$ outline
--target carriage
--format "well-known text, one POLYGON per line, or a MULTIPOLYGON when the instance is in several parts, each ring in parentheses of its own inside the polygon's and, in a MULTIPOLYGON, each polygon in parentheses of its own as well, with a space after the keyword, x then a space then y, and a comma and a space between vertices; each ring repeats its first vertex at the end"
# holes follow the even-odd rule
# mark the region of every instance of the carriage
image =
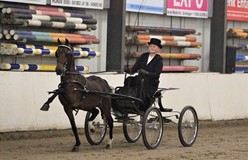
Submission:
MULTIPOLYGON (((123 123, 122 127, 125 139, 130 143, 135 143, 142 135, 143 142, 147 149, 154 149, 158 147, 161 141, 163 135, 164 129, 164 125, 170 123, 177 124, 179 140, 183 146, 188 147, 193 145, 197 137, 198 131, 198 118, 196 110, 191 106, 186 106, 180 111, 182 112, 176 111, 170 108, 165 108, 162 103, 163 93, 170 90, 175 90, 179 88, 159 88, 155 93, 153 97, 153 102, 151 106, 147 106, 147 105, 141 97, 137 98, 138 97, 134 95, 140 95, 135 92, 137 90, 137 86, 134 81, 140 81, 138 75, 134 76, 130 76, 126 78, 126 73, 125 75, 124 86, 119 86, 115 88, 114 94, 98 93, 94 93, 104 96, 109 95, 112 99, 112 105, 113 109, 112 114, 115 118, 115 123, 123 123)), ((99 115, 93 122, 95 129, 93 133, 88 126, 88 120, 91 114, 90 112, 87 112, 85 119, 85 125, 84 127, 87 140, 91 145, 96 145, 100 144, 103 140, 105 136, 107 129, 107 125, 106 120, 99 115)), ((145 90, 141 89, 140 92, 145 92, 145 90)))
MULTIPOLYGON (((75 137, 76 142, 72 149, 73 152, 77 152, 81 143, 74 118, 73 111, 77 112, 80 110, 88 111, 85 117, 85 124, 84 128, 86 137, 89 143, 93 145, 99 145, 103 140, 109 127, 109 141, 106 146, 108 148, 112 148, 113 132, 113 126, 114 122, 123 124, 123 132, 125 137, 128 142, 133 143, 137 141, 142 136, 144 144, 148 149, 154 149, 158 147, 162 139, 164 128, 164 124, 171 123, 177 124, 178 128, 178 133, 180 141, 183 146, 192 146, 196 139, 198 131, 198 118, 195 109, 191 106, 185 106, 180 113, 171 109, 163 107, 162 100, 162 96, 165 91, 177 89, 175 88, 159 88, 152 98, 152 105, 147 105, 140 95, 146 92, 141 86, 141 89, 137 90, 137 77, 128 76, 127 79, 125 74, 124 86, 116 87, 114 93, 113 93, 107 81, 98 76, 94 76, 85 77, 75 70, 75 61, 73 52, 73 48, 66 39, 65 45, 58 40, 59 45, 56 54, 57 61, 56 70, 57 75, 61 75, 61 83, 59 84, 57 89, 52 92, 53 94, 44 104, 40 110, 47 111, 49 108, 49 104, 58 96, 59 99, 64 108, 64 110, 68 117, 75 137), (171 118, 175 117, 176 121, 171 118), (168 115, 164 115, 167 113, 171 113, 168 115)), ((138 83, 142 84, 142 80, 138 78, 138 83)))

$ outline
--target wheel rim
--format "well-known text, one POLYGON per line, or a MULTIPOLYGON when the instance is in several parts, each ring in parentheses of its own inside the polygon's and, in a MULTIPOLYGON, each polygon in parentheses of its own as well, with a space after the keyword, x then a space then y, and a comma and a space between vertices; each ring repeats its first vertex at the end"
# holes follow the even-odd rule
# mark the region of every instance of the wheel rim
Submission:
POLYGON ((144 130, 147 144, 149 147, 147 148, 151 149, 156 148, 159 144, 161 140, 163 131, 163 126, 162 119, 160 115, 158 110, 154 109, 155 110, 151 110, 147 116, 147 118, 145 120, 145 126, 144 130))
POLYGON ((180 128, 182 136, 184 142, 189 145, 193 144, 196 138, 197 134, 198 127, 197 118, 195 115, 195 112, 191 109, 187 109, 184 113, 182 117, 181 124, 180 128))
POLYGON ((100 122, 95 122, 94 120, 93 125, 95 126, 95 130, 96 131, 92 132, 89 130, 90 135, 92 140, 96 142, 98 142, 103 138, 105 131, 105 124, 103 124, 100 122))
POLYGON ((130 142, 136 142, 139 138, 141 134, 142 128, 142 126, 140 120, 140 116, 136 117, 132 117, 136 119, 132 120, 130 120, 124 123, 125 127, 125 130, 127 130, 123 132, 126 132, 127 135, 124 136, 128 136, 125 138, 130 142))
POLYGON ((94 132, 92 132, 89 128, 89 126, 87 129, 90 140, 92 143, 90 144, 98 144, 102 141, 105 136, 106 132, 106 128, 107 126, 105 117, 104 116, 103 120, 101 116, 97 116, 93 122, 92 123, 93 127, 94 125, 94 132))

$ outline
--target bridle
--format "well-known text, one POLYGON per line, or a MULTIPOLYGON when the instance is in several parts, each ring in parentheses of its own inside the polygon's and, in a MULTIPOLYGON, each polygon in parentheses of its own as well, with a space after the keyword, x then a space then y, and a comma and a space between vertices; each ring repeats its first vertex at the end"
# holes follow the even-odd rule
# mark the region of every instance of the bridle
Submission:
MULTIPOLYGON (((57 63, 59 63, 63 65, 63 71, 65 71, 61 74, 66 74, 64 73, 68 72, 66 66, 67 68, 68 62, 69 61, 62 61, 58 59, 57 59, 57 63)), ((57 46, 59 47, 58 48, 62 47, 65 48, 69 49, 69 51, 65 53, 66 55, 69 54, 73 54, 73 50, 70 46, 62 44, 57 46)), ((55 56, 57 57, 57 55, 55 56)))

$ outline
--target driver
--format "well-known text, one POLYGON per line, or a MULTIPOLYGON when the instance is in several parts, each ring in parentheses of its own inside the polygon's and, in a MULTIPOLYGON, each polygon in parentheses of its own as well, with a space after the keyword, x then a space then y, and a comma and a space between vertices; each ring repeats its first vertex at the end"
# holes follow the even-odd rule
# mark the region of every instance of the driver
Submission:
POLYGON ((138 97, 144 101, 147 106, 151 106, 154 101, 153 94, 157 91, 159 83, 160 74, 162 73, 163 64, 163 60, 161 56, 159 54, 161 47, 162 49, 161 40, 155 38, 151 38, 149 43, 148 41, 148 52, 143 53, 137 60, 133 66, 133 67, 125 69, 125 72, 131 74, 138 72, 139 76, 141 80, 142 84, 138 85, 138 90, 137 94, 144 93, 143 95, 137 95, 137 97, 138 97), (141 89, 145 90, 142 93, 141 89))

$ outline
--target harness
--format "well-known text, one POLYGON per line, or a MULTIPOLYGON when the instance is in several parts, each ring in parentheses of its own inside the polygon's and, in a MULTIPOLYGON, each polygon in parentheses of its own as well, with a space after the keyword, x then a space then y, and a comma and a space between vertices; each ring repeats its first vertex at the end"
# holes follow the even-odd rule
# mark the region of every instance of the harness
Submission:
MULTIPOLYGON (((67 93, 65 89, 65 85, 76 84, 76 85, 73 90, 75 91, 88 92, 88 90, 86 86, 86 83, 84 84, 78 79, 82 77, 79 77, 80 73, 76 71, 69 71, 65 68, 68 67, 69 62, 68 61, 62 61, 58 59, 57 62, 58 63, 62 64, 64 69, 61 75, 61 82, 58 86, 58 89, 55 90, 47 93, 52 94, 53 94, 48 100, 45 104, 49 105, 56 97, 58 95, 62 96, 69 104, 73 104, 69 98, 69 93, 67 93), (69 78, 71 77, 67 77, 71 75, 79 75, 76 77, 71 76, 73 77, 69 78)), ((72 54, 73 50, 70 46, 61 44, 57 47, 63 47, 68 49, 70 50, 66 53, 64 54, 72 54)), ((77 114, 80 108, 79 107, 80 105, 76 106, 73 106, 73 110, 75 110, 77 114)), ((86 98, 82 96, 81 98, 86 98)), ((80 104, 82 100, 80 99, 80 104)), ((57 58, 57 55, 56 56, 57 58)), ((86 82, 86 79, 85 80, 86 82)))
MULTIPOLYGON (((64 86, 67 84, 77 84, 78 86, 79 87, 75 87, 74 90, 75 91, 86 92, 84 93, 88 92, 88 90, 86 86, 86 84, 82 84, 82 83, 76 80, 66 80, 62 82, 58 85, 58 89, 51 91, 47 92, 50 94, 53 94, 47 101, 45 104, 49 105, 56 97, 56 96, 60 95, 64 97, 68 103, 71 103, 69 97, 68 99, 68 94, 65 90, 64 86)), ((69 74, 74 74, 78 75, 81 73, 75 72, 67 72, 61 76, 65 76, 69 74)), ((76 113, 76 116, 79 110, 80 110, 79 105, 77 108, 73 108, 73 109, 76 113)), ((84 98, 83 96, 82 98, 84 98)))

